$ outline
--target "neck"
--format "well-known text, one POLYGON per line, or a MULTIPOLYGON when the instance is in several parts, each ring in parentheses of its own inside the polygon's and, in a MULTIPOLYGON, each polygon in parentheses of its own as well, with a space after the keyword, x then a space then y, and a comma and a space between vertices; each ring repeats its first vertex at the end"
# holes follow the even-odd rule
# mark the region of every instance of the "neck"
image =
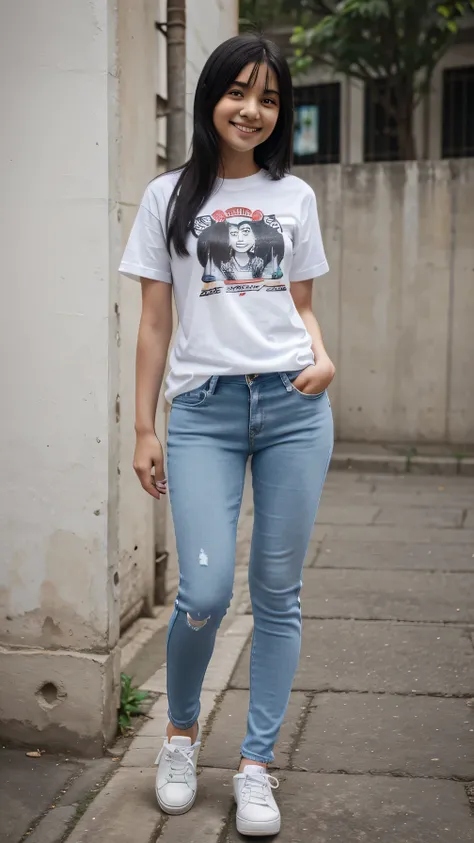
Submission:
POLYGON ((221 151, 221 164, 219 168, 219 175, 221 178, 232 179, 244 178, 256 174, 261 169, 255 162, 252 149, 247 153, 237 153, 233 150, 224 148, 221 151))

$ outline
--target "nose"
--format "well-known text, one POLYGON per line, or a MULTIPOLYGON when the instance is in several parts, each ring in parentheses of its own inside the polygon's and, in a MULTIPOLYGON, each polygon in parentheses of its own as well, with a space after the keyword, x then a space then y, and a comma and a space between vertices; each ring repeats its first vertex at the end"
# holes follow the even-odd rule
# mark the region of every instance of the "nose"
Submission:
POLYGON ((240 112, 241 116, 250 120, 254 120, 258 119, 259 113, 259 108, 257 99, 253 97, 247 97, 243 103, 240 112))

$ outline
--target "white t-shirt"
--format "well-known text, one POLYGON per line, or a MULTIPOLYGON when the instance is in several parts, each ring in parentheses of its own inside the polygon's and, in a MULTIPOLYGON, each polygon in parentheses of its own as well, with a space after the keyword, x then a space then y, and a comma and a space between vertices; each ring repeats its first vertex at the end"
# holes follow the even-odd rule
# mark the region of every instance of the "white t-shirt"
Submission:
POLYGON ((170 368, 165 395, 169 402, 177 395, 195 388, 214 375, 255 374, 298 370, 313 363, 312 341, 294 304, 289 283, 312 278, 328 271, 321 235, 314 192, 304 181, 290 174, 274 182, 262 171, 246 178, 219 180, 212 195, 199 212, 187 241, 190 257, 181 258, 167 252, 165 231, 167 206, 179 174, 163 174, 148 185, 138 211, 120 266, 120 272, 132 278, 143 277, 173 284, 179 323, 170 358, 170 368))

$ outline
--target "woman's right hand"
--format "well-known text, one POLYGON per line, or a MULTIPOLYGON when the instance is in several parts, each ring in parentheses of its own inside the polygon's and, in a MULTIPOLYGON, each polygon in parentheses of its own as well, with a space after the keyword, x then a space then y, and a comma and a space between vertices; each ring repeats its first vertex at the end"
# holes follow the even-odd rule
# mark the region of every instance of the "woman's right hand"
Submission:
POLYGON ((164 472, 164 459, 162 446, 154 432, 143 434, 137 434, 133 466, 143 488, 153 497, 159 500, 162 494, 166 494, 167 488, 167 483, 164 472), (154 474, 151 472, 154 467, 154 474))

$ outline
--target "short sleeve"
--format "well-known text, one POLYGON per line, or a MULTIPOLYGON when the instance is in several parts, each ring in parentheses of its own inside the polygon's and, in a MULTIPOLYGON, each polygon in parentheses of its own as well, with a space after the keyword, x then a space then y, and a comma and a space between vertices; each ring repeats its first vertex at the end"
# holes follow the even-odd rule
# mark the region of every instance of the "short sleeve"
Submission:
POLYGON ((120 273, 138 281, 142 277, 164 282, 171 283, 172 279, 170 260, 162 223, 159 216, 156 198, 148 186, 137 212, 119 268, 120 273))
POLYGON ((319 276, 329 271, 329 267, 326 258, 323 245, 319 221, 315 194, 312 190, 304 199, 302 213, 302 219, 298 226, 294 244, 292 265, 290 275, 290 281, 302 281, 319 276))

